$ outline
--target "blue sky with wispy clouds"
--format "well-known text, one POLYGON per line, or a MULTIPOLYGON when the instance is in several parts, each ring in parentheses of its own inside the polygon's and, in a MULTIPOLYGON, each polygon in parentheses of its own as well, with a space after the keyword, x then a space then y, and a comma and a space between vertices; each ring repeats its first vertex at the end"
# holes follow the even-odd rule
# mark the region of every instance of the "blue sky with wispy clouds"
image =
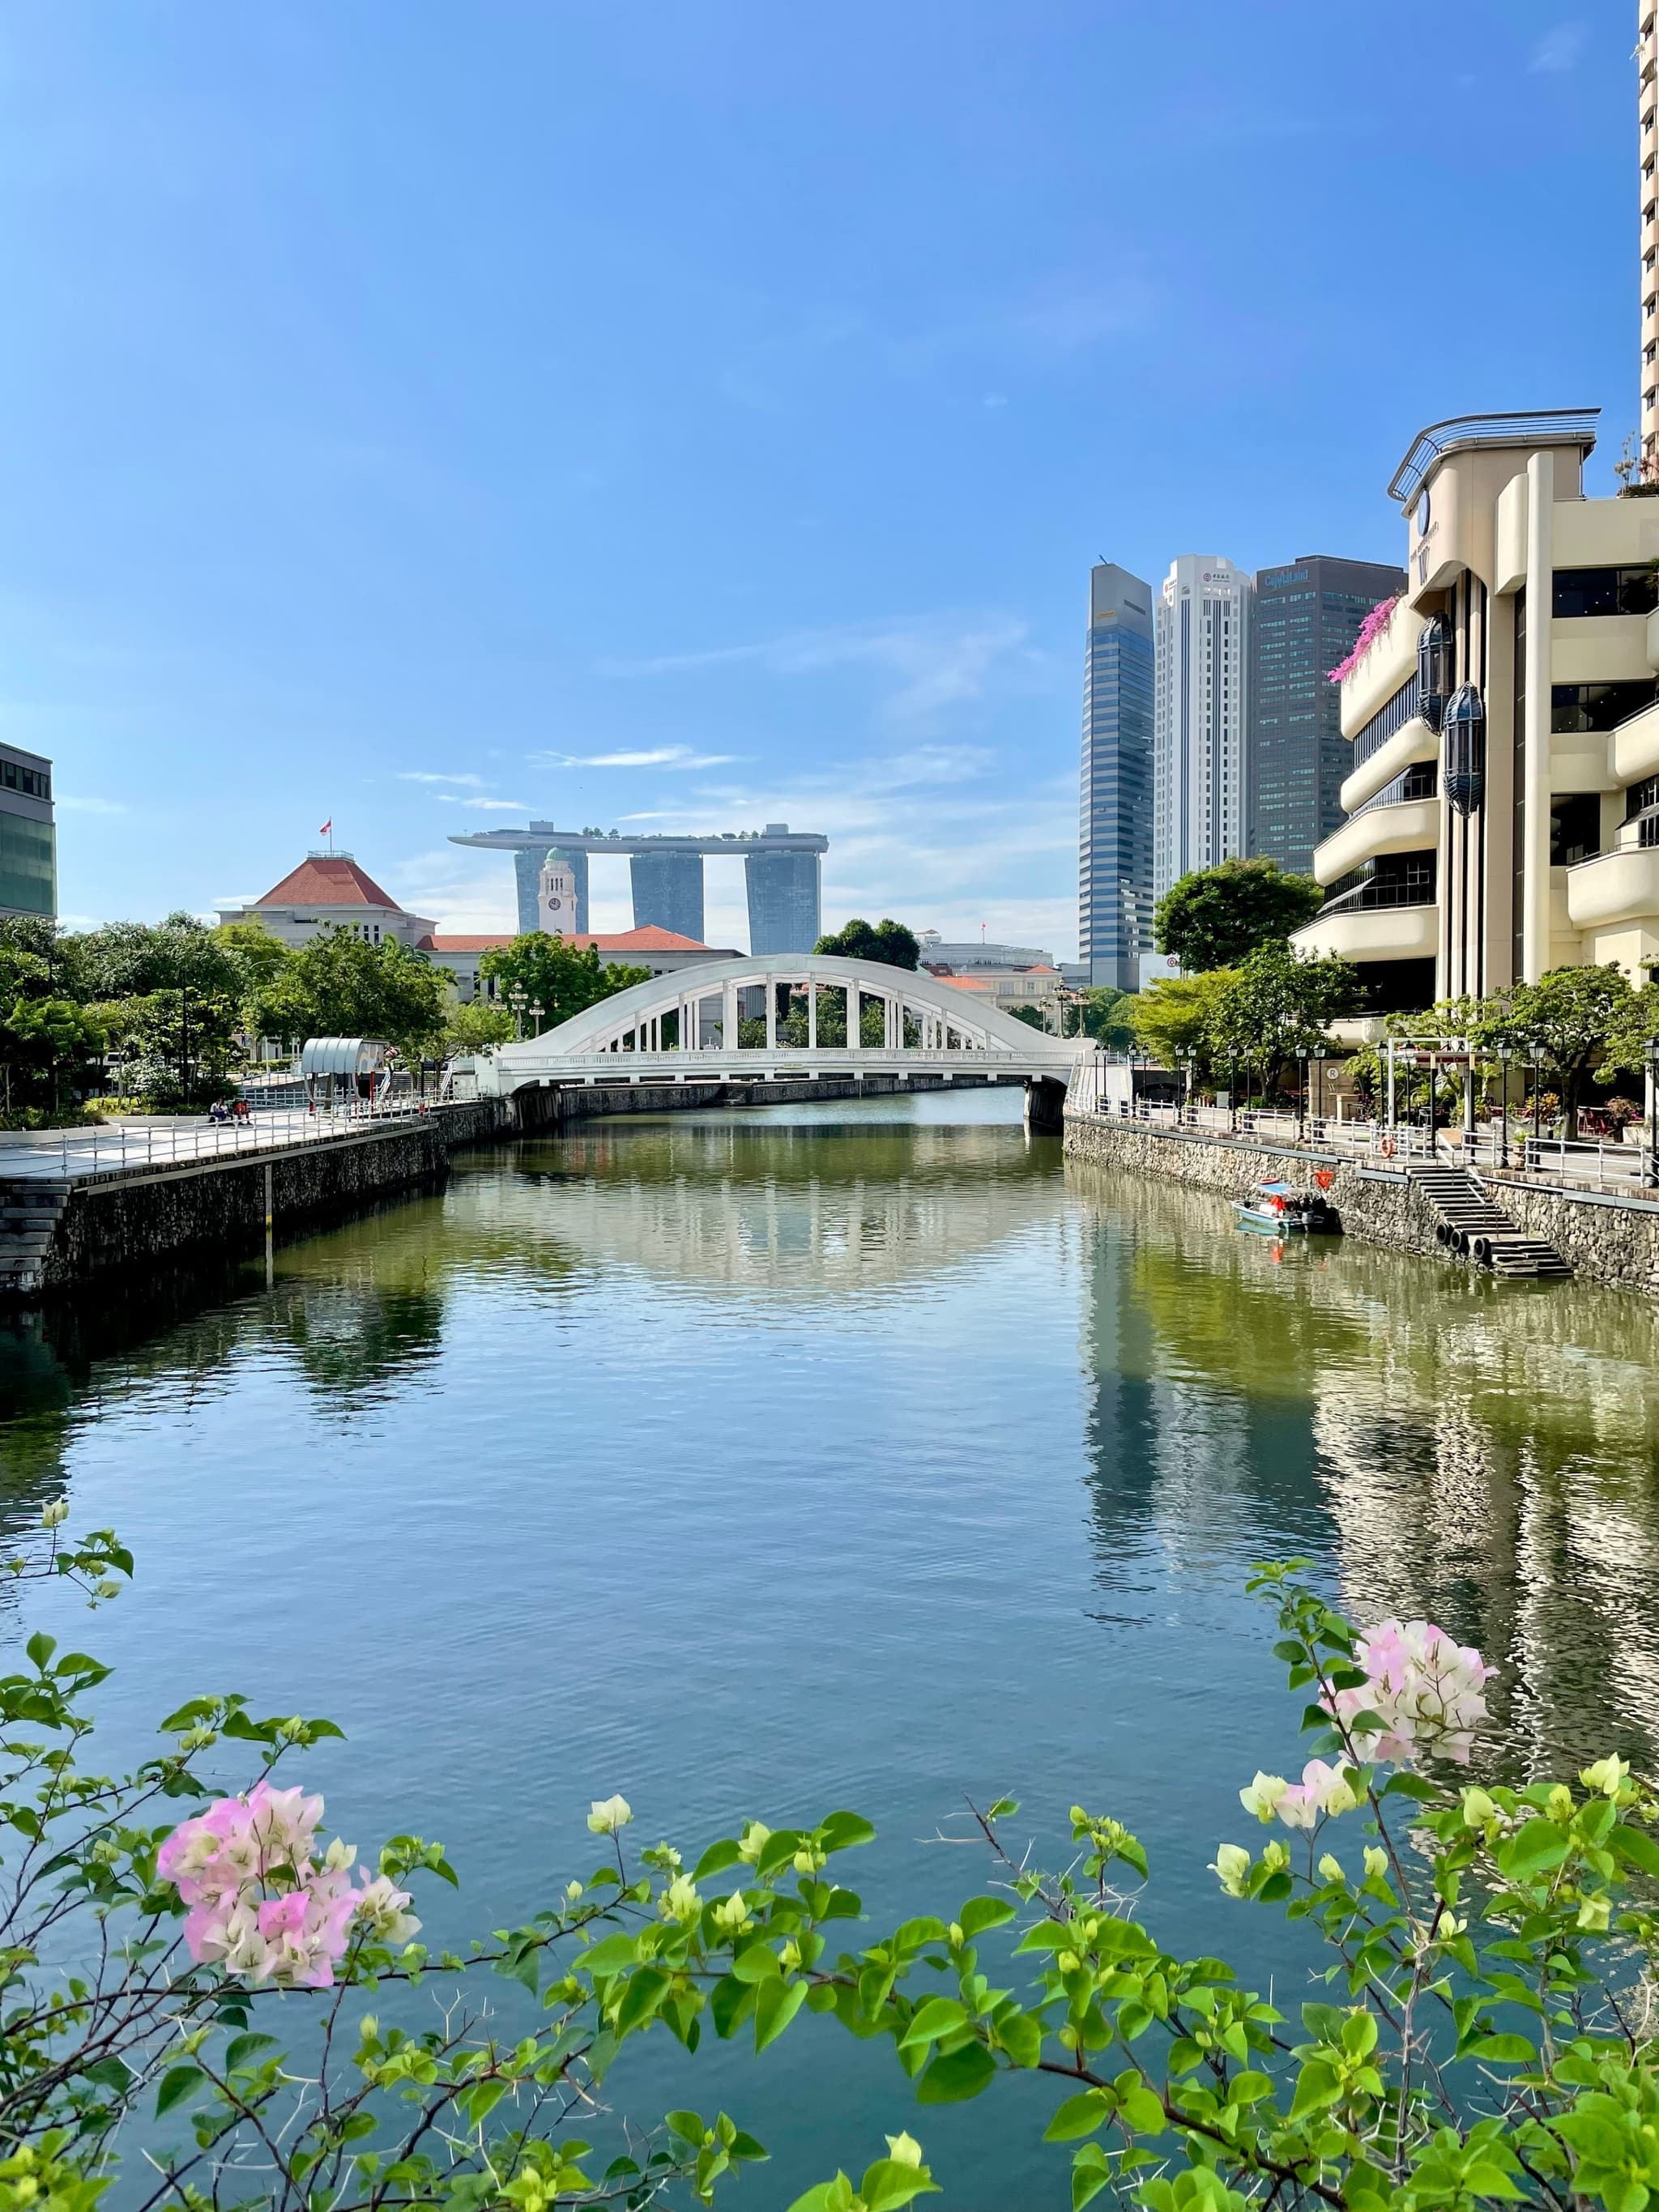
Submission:
MULTIPOLYGON (((63 909, 88 920, 259 894, 295 860, 324 821, 407 903, 457 929, 508 924, 507 865, 446 843, 449 830, 522 819, 720 830, 781 819, 829 834, 825 907, 1073 948, 1082 624, 1089 563, 1103 554, 1152 577, 1187 550, 1262 565, 1315 550, 1394 558, 1402 533, 1382 487, 1419 422, 1479 408, 1601 404, 1601 489, 1637 410, 1633 7, 1416 0, 1365 9, 1267 0, 1226 10, 1074 0, 857 0, 813 11, 766 0, 294 0, 278 8, 151 0, 14 0, 0 27, 0 732, 58 761, 63 909)), ((710 937, 744 942, 739 872, 710 867, 710 937)), ((597 863, 600 926, 627 922, 624 866, 597 863)))

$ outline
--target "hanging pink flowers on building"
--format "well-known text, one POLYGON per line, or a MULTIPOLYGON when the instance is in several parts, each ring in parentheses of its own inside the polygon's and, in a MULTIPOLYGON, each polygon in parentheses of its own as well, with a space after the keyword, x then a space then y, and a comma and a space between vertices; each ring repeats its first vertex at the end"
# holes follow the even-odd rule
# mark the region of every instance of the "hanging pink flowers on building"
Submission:
POLYGON ((263 1779, 247 1795, 217 1801, 173 1832, 157 1852, 157 1879, 173 1885, 187 1907, 184 1938, 195 1962, 216 1964, 253 1983, 287 1988, 329 1989, 356 1922, 380 1941, 398 1945, 412 1937, 421 1923, 405 1911, 410 1899, 383 1875, 371 1879, 360 1869, 362 1887, 354 1887, 349 1876, 356 1850, 336 1839, 318 1861, 313 1850, 324 1800, 295 1789, 279 1792, 263 1779))
POLYGON ((1401 599, 1397 593, 1377 603, 1364 617, 1350 653, 1335 666, 1328 672, 1328 681, 1339 684, 1352 673, 1389 622, 1401 599))

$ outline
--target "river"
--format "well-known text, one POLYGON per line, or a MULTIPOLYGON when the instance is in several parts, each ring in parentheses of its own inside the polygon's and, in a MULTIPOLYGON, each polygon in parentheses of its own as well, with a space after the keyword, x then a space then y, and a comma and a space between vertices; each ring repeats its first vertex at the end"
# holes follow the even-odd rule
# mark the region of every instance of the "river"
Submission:
MULTIPOLYGON (((1359 1617, 1428 1612, 1496 1660, 1504 1759, 1527 1770, 1616 1749, 1650 1759, 1659 1719, 1657 1312, 1640 1301, 1575 1285, 1511 1285, 1331 1239, 1277 1249, 1207 1196, 1064 1165, 1057 1140, 1026 1137, 1016 1094, 978 1093, 586 1125, 576 1134, 461 1156, 447 1188, 278 1248, 275 1267, 197 1268, 0 1335, 0 1481, 13 1530, 63 1491, 75 1526, 115 1524, 138 1556, 135 1588, 90 1622, 58 1591, 30 1593, 26 1614, 115 1663, 100 1704, 109 1758, 139 1752, 160 1714, 197 1690, 241 1688, 261 1710, 331 1714, 348 1733, 312 1762, 337 1829, 364 1844, 398 1828, 443 1837, 466 1887, 428 1918, 446 1936, 526 1915, 595 1854, 582 1823, 590 1798, 626 1794, 641 1839, 701 1840, 753 1815, 775 1825, 852 1806, 879 1828, 857 1872, 875 1918, 982 1890, 985 1869, 960 1838, 964 1801, 1012 1794, 1046 1863, 1062 1856, 1070 1803, 1119 1814, 1153 1852, 1153 1923, 1175 1943, 1225 1949, 1265 1973, 1267 1922, 1221 1901, 1205 1865, 1223 1838, 1245 1838, 1238 1784, 1298 1756, 1261 1609, 1241 1592, 1251 1561, 1301 1553, 1359 1617)), ((1024 2081, 971 2106, 918 2112, 890 2055, 808 2019, 758 2060, 665 2053, 615 2077, 618 2104, 723 2101, 775 2152, 730 2200, 768 2212, 908 2124, 936 2160, 949 2208, 1066 2203, 1066 2154, 1037 2149, 1043 2086, 1024 2081)))

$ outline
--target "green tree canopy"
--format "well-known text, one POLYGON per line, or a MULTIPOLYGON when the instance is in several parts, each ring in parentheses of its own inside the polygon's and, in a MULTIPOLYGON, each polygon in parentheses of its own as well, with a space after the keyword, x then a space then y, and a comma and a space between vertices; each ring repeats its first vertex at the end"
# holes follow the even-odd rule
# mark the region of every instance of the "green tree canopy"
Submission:
POLYGON ((1506 1043, 1523 1060, 1539 1063, 1559 1075, 1568 1133, 1573 1133, 1579 1096, 1585 1076, 1610 1058, 1623 1065, 1633 1019, 1640 1010, 1638 996, 1617 963, 1601 966, 1568 966, 1550 970, 1536 982, 1515 985, 1507 995, 1507 1006, 1493 1008, 1483 1027, 1489 1041, 1506 1043))
POLYGON ((436 1043, 444 1031, 449 975, 390 938, 373 945, 346 929, 331 928, 292 952, 268 982, 252 992, 248 1011, 253 1025, 262 1036, 287 1039, 332 1036, 378 1038, 395 1044, 408 1056, 418 1056, 436 1043))
POLYGON ((1326 1042, 1330 1023, 1358 1007, 1360 980, 1353 965, 1334 956, 1314 959, 1301 958, 1282 939, 1265 944, 1246 957, 1211 1002, 1207 1039, 1212 1060, 1259 1067, 1269 1076, 1285 1060, 1305 1058, 1326 1042))
POLYGON ((1127 1051, 1134 1041, 1133 1012, 1139 1002, 1136 995, 1112 987, 1097 987, 1087 991, 1081 1011, 1081 1032, 1113 1050, 1127 1051))
POLYGON ((146 996, 156 992, 186 990, 240 998, 252 980, 226 933, 185 912, 177 910, 158 925, 122 921, 59 940, 59 954, 86 997, 105 1001, 146 996))
POLYGON ((816 954, 860 959, 914 971, 919 967, 920 948, 917 938, 907 926, 888 918, 873 927, 861 918, 854 917, 839 932, 820 937, 813 949, 816 954))
POLYGON ((510 946, 493 948, 480 960, 480 979, 495 981, 498 1000, 505 1000, 515 988, 522 989, 526 1003, 540 1003, 542 1028, 555 1027, 620 991, 650 979, 649 968, 602 963, 596 945, 578 947, 558 937, 538 931, 517 938, 510 946))
POLYGON ((1163 1065, 1174 1069, 1193 1054, 1207 1064, 1217 999, 1235 981, 1231 970, 1213 969, 1194 976, 1157 978, 1146 990, 1128 1001, 1126 1010, 1136 1039, 1163 1065))
POLYGON ((1283 939, 1312 919, 1322 905, 1324 893, 1311 877, 1282 872, 1272 859, 1231 859, 1213 867, 1182 877, 1158 903, 1155 912, 1155 941, 1158 951, 1176 956, 1189 975, 1235 966, 1256 948, 1274 939, 1283 939))

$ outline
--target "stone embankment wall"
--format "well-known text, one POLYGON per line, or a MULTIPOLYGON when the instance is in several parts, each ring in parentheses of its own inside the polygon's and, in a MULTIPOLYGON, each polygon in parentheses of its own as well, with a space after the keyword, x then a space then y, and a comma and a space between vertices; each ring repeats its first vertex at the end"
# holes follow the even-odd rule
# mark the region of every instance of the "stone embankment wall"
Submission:
MULTIPOLYGON (((1307 1147, 1271 1146, 1206 1133, 1166 1130, 1102 1116, 1067 1114, 1064 1146, 1069 1156, 1242 1199, 1263 1180, 1278 1179, 1310 1188, 1316 1167, 1332 1170, 1334 1179, 1326 1196, 1339 1215, 1343 1231, 1370 1243, 1464 1266, 1435 1241, 1436 1214, 1399 1170, 1358 1166, 1347 1157, 1307 1147)), ((1659 1202, 1559 1191, 1493 1175, 1484 1178, 1495 1202, 1521 1231, 1550 1243, 1582 1279, 1659 1297, 1659 1202)))
POLYGON ((495 1101, 439 1108, 422 1118, 350 1136, 160 1170, 139 1168, 74 1184, 36 1279, 20 1286, 27 1291, 61 1291, 94 1278, 134 1270, 174 1254, 204 1249, 227 1253, 257 1250, 264 1239, 268 1173, 270 1208, 275 1231, 343 1218, 392 1193, 441 1183, 454 1149, 501 1134, 507 1118, 495 1101))

